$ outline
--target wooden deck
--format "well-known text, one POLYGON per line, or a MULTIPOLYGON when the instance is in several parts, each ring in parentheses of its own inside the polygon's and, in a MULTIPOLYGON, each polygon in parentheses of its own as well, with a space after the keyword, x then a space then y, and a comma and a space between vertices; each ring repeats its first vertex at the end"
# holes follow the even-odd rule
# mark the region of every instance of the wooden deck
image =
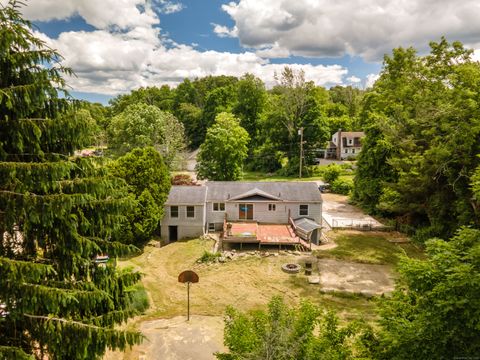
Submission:
POLYGON ((289 224, 264 224, 253 222, 231 222, 231 228, 225 232, 225 236, 223 238, 223 242, 228 243, 254 243, 260 246, 265 245, 292 246, 299 245, 309 250, 309 244, 297 236, 289 224))

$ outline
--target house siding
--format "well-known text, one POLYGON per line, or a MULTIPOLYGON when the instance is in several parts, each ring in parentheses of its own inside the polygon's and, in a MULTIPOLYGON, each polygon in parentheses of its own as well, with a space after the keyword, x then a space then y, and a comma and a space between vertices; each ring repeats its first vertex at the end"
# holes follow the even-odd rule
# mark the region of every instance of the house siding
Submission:
POLYGON ((265 183, 246 183, 212 182, 203 187, 189 188, 173 187, 165 207, 164 217, 161 222, 161 235, 164 240, 169 241, 169 226, 177 226, 177 239, 193 238, 204 234, 211 228, 221 232, 226 215, 228 221, 244 221, 247 219, 239 219, 239 203, 253 204, 253 220, 260 223, 283 224, 288 224, 289 216, 294 219, 301 217, 308 217, 321 225, 321 196, 315 184, 311 183, 273 183, 265 185, 265 183), (213 211, 213 203, 225 203, 225 211, 213 211), (195 218, 187 218, 187 206, 195 206, 195 218), (178 206, 178 218, 171 218, 170 206, 178 206), (300 215, 300 208, 302 204, 309 205, 308 215, 300 215), (269 210, 269 204, 275 204, 275 210, 269 210), (191 199, 193 204, 188 204, 191 199))
POLYGON ((163 239, 169 240, 169 226, 178 226, 178 240, 182 239, 200 236, 204 234, 204 205, 177 205, 179 210, 178 214, 178 218, 172 218, 170 212, 170 206, 166 205, 164 216, 161 222, 161 235, 163 239), (195 218, 187 218, 187 206, 194 206, 195 210, 195 218))
MULTIPOLYGON (((305 204, 309 205, 309 212, 307 216, 317 222, 321 221, 321 203, 301 202, 296 203, 278 202, 273 201, 271 202, 244 202, 253 204, 253 220, 264 223, 288 223, 289 212, 293 219, 300 217, 299 208, 301 204, 305 204), (268 211, 268 204, 276 204, 276 211, 268 211)), ((241 202, 227 202, 225 208, 225 212, 213 212, 211 203, 207 205, 207 218, 209 223, 223 223, 225 214, 226 213, 228 221, 239 221, 239 212, 238 207, 241 202)))

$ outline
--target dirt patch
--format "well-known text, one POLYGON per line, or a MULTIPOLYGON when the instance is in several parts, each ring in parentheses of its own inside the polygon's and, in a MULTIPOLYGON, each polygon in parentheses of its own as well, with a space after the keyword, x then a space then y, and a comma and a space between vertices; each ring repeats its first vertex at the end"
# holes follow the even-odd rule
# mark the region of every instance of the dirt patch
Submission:
POLYGON ((323 291, 338 291, 363 294, 368 295, 378 295, 393 291, 394 287, 394 278, 390 266, 384 265, 361 264, 357 263, 341 261, 333 259, 320 259, 318 262, 318 268, 320 275, 320 282, 323 291))

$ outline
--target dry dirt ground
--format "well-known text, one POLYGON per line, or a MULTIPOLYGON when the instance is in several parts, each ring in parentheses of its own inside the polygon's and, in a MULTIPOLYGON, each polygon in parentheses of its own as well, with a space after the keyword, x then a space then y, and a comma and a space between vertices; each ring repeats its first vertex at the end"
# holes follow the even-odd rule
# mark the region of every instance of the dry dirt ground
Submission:
POLYGON ((348 196, 329 193, 325 193, 321 195, 323 200, 322 210, 323 218, 331 228, 338 227, 361 226, 365 224, 369 225, 373 228, 381 228, 385 226, 371 216, 367 215, 359 208, 348 203, 348 196))
POLYGON ((323 291, 340 291, 363 294, 368 296, 381 294, 393 291, 394 285, 392 276, 391 267, 387 265, 383 265, 363 264, 323 258, 318 260, 318 266, 320 277, 320 281, 323 291))

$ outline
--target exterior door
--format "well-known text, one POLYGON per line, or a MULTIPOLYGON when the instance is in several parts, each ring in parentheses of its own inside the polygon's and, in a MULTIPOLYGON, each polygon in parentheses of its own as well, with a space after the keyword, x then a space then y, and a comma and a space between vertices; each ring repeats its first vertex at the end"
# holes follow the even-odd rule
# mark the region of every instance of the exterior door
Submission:
POLYGON ((253 220, 253 204, 240 203, 239 206, 239 219, 244 220, 253 220))
POLYGON ((169 241, 172 242, 177 241, 178 239, 178 226, 169 226, 169 241))

